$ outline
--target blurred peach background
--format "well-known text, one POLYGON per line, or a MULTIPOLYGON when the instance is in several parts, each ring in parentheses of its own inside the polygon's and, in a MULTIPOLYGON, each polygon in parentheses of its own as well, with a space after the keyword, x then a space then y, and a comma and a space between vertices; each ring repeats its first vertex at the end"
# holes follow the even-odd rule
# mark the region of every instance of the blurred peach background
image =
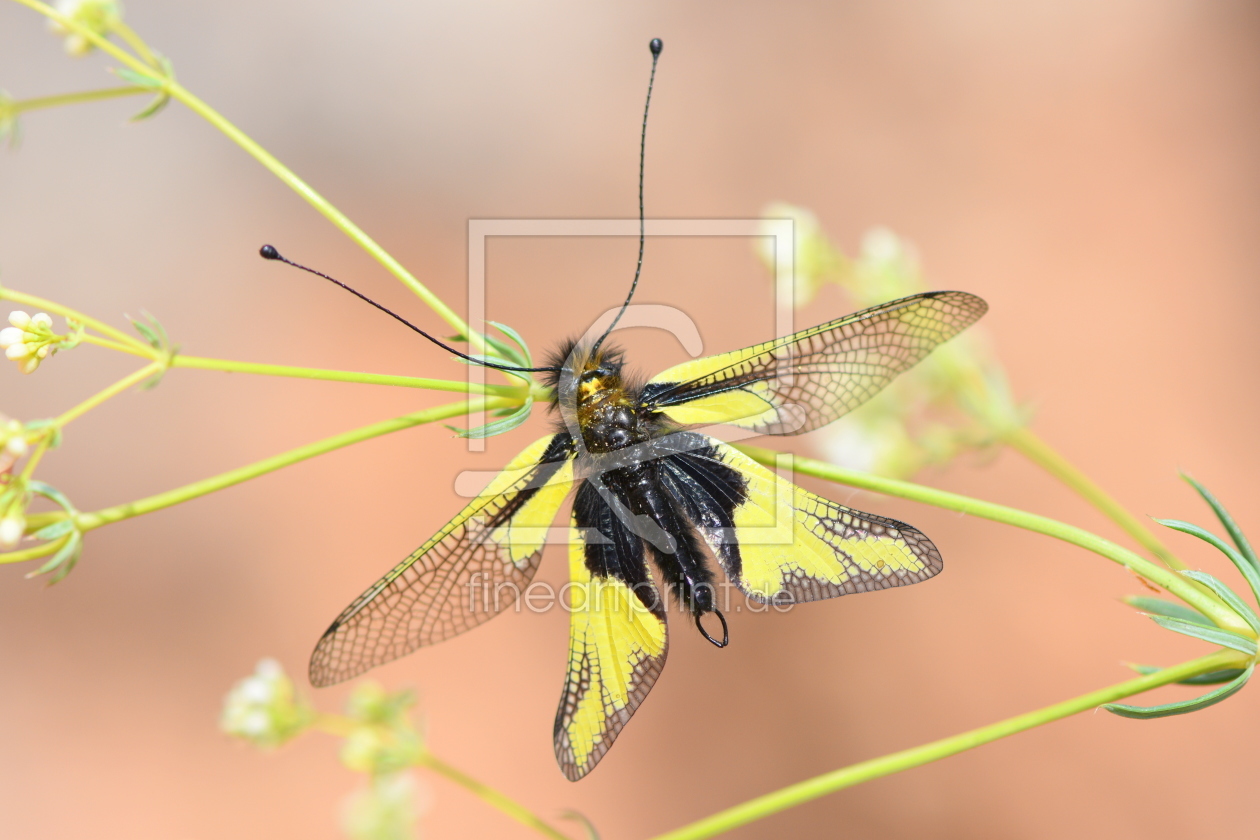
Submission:
MULTIPOLYGON (((463 309, 468 218, 631 217, 648 39, 665 40, 648 146, 647 209, 653 217, 753 217, 772 199, 810 206, 849 252, 869 226, 885 224, 916 243, 933 287, 975 291, 992 304, 984 323, 1020 397, 1036 407, 1035 429, 1136 512, 1214 524, 1176 470, 1192 471, 1259 537, 1255 314, 1260 310, 1260 7, 1241 1, 844 3, 168 3, 128 0, 128 22, 173 61, 179 79, 292 167, 458 309, 463 309)), ((223 693, 266 655, 301 676, 312 644, 346 602, 455 514, 457 472, 498 467, 546 426, 541 416, 474 455, 438 425, 371 441, 186 505, 92 532, 82 564, 55 588, 0 570, 0 833, 6 838, 337 837, 340 802, 359 780, 338 764, 334 740, 313 735, 269 756, 228 740, 215 726, 223 693)), ((389 687, 416 686, 434 751, 549 818, 576 808, 610 840, 642 838, 811 775, 1015 715, 1125 679, 1122 660, 1172 664, 1208 650, 1157 628, 1115 599, 1143 588, 1123 569, 1066 544, 907 502, 811 484, 841 502, 912 521, 943 548, 947 572, 925 586, 732 620, 733 646, 720 653, 677 622, 668 669, 607 760, 577 786, 557 771, 549 738, 565 664, 566 614, 515 614, 373 673, 389 687)), ((0 280, 123 325, 123 313, 154 312, 188 354, 458 379, 463 367, 341 292, 256 258, 262 241, 346 280, 440 333, 446 327, 379 267, 234 145, 179 105, 138 126, 124 122, 143 103, 129 100, 30 114, 20 149, 0 154, 0 280)), ((731 833, 730 837, 1255 837, 1260 721, 1256 687, 1204 713, 1146 723, 1090 713, 833 796, 731 833)), ((39 473, 87 511, 169 489, 344 430, 449 400, 435 393, 179 370, 153 391, 128 393, 73 424, 39 473)), ((493 239, 488 256, 488 310, 543 350, 620 300, 634 267, 631 239, 493 239)), ((674 304, 695 317, 709 353, 769 338, 771 289, 745 238, 649 241, 640 301, 674 304)), ((106 85, 104 59, 69 60, 33 12, 0 3, 0 85, 19 99, 106 85)), ((1058 517, 1120 540, 1117 529, 1013 452, 919 476, 929 484, 1058 517)), ((130 361, 90 347, 58 357, 30 378, 0 367, 0 411, 25 419, 52 416, 131 369, 130 361)), ((425 837, 534 836, 447 782, 426 776, 425 837)), ((621 336, 634 361, 654 371, 683 358, 676 343, 640 329, 621 336)), ((1182 557, 1235 582, 1219 557, 1189 537, 1166 536, 1182 557)), ((802 326, 850 311, 831 289, 798 318, 802 326)), ((562 552, 551 550, 540 577, 563 579, 562 552)), ((314 695, 329 710, 345 700, 342 686, 314 695)), ((1140 702, 1168 702, 1190 691, 1166 688, 1140 702)))

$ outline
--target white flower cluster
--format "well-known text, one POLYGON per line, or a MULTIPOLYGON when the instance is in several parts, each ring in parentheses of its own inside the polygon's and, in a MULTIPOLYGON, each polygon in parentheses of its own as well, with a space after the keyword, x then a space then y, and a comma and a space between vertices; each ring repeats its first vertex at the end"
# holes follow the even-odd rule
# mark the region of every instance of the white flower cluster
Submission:
POLYGON ((275 747, 297 734, 310 720, 309 710, 295 703, 294 686, 277 661, 265 658, 258 663, 254 674, 238 682, 228 694, 220 720, 220 728, 227 733, 249 741, 261 747, 275 747))
POLYGON ((22 373, 28 374, 33 372, 45 358, 56 352, 62 337, 52 333, 52 321, 49 315, 41 312, 31 316, 20 310, 12 312, 9 316, 10 327, 0 330, 0 349, 4 350, 6 357, 16 363, 22 373))
MULTIPOLYGON (((57 0, 55 6, 58 13, 100 36, 105 37, 121 22, 122 6, 113 0, 57 0)), ((54 33, 65 38, 63 44, 67 53, 74 56, 84 56, 92 51, 93 45, 89 39, 56 21, 49 21, 49 27, 54 33)))

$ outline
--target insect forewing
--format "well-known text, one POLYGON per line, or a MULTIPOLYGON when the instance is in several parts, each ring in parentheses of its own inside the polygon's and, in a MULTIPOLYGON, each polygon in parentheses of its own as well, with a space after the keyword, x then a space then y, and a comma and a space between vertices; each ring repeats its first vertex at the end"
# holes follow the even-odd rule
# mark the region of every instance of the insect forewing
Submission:
POLYGON ((988 306, 981 298, 961 291, 923 293, 889 302, 783 338, 739 350, 682 363, 655 376, 643 391, 643 402, 684 425, 727 423, 767 434, 799 434, 825 425, 870 399, 899 374, 922 360, 930 351, 982 317, 988 306))

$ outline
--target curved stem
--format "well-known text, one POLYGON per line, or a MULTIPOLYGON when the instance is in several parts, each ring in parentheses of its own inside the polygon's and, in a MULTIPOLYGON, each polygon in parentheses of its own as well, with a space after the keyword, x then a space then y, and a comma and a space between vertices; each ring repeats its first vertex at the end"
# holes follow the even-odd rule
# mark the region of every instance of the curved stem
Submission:
POLYGON ((177 355, 172 362, 172 367, 178 367, 287 377, 386 385, 462 393, 483 394, 517 398, 523 401, 529 390, 524 386, 498 385, 474 385, 464 381, 457 381, 295 367, 234 361, 200 357, 177 355))
POLYGON ((70 538, 69 533, 55 540, 37 545, 31 548, 4 553, 0 553, 0 565, 25 562, 53 554, 62 548, 70 538))
POLYGON ((153 94, 151 89, 139 86, 118 86, 102 89, 12 101, 12 110, 14 114, 55 107, 109 99, 140 94, 153 94))
POLYGON ((691 824, 658 836, 653 840, 697 840, 714 836, 841 789, 935 761, 1028 729, 1193 676, 1245 664, 1246 657, 1234 651, 1222 650, 1197 659, 986 726, 943 739, 829 772, 751 800, 691 824))
POLYGON ((548 824, 521 805, 500 792, 476 780, 430 753, 426 752, 417 762, 418 765, 433 771, 471 792, 493 807, 520 823, 554 840, 572 840, 568 836, 548 824))
POLYGON ((1136 541, 1173 570, 1182 570, 1187 568, 1138 518, 1134 516, 1110 495, 1029 429, 1019 428, 1005 435, 1003 441, 1058 479, 1117 524, 1136 541))
MULTIPOLYGON (((839 467, 818 460, 793 456, 792 467, 798 472, 851 486, 921 502, 1001 522, 1056 538, 1085 548, 1129 568, 1174 594, 1212 620, 1217 626, 1252 638, 1256 635, 1245 621, 1219 600, 1194 587, 1190 580, 1131 551, 1082 529, 1045 517, 1008 507, 903 481, 884 478, 839 467)), ((738 449, 764 465, 775 466, 782 453, 751 446, 735 445, 738 449)))
POLYGON ((216 476, 135 501, 92 512, 78 514, 75 518, 78 529, 85 532, 105 525, 165 508, 232 486, 312 457, 365 440, 426 423, 463 415, 472 411, 492 409, 514 404, 504 397, 463 401, 431 408, 327 438, 216 476))

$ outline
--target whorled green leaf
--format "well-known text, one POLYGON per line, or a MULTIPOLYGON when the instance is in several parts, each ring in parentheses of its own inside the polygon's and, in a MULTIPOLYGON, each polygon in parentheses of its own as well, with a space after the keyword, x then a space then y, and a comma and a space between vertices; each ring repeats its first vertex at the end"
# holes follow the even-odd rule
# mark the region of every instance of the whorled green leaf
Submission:
POLYGON ((1186 481, 1196 490, 1212 509, 1225 528, 1243 556, 1249 560, 1253 568, 1260 572, 1260 560, 1244 534, 1232 517, 1217 498, 1199 482, 1190 476, 1183 473, 1182 478, 1186 481))
POLYGON ((1252 608, 1248 605, 1231 589, 1220 580, 1208 573, 1194 570, 1184 570, 1179 573, 1210 588, 1228 606, 1245 621, 1256 633, 1260 635, 1260 619, 1252 608))
MULTIPOLYGON (((1231 681, 1243 673, 1245 669, 1239 668, 1233 668, 1209 672, 1178 681, 1177 684, 1184 685, 1207 685, 1224 683, 1231 681)), ((1127 667, 1143 675, 1148 675, 1164 669, 1160 667, 1130 663, 1126 663, 1127 667)))
POLYGON ((532 405, 534 401, 532 397, 527 397, 524 403, 510 415, 499 420, 488 423, 472 429, 462 430, 448 425, 459 437, 473 439, 481 439, 505 433, 518 427, 528 419, 532 405))
POLYGON ((44 482, 36 480, 31 480, 28 485, 30 491, 52 501, 64 510, 73 515, 77 514, 77 510, 65 495, 50 485, 44 482))
POLYGON ((1145 707, 1120 704, 1103 704, 1104 709, 1119 716, 1137 719, 1149 719, 1191 713, 1218 703, 1233 695, 1245 685, 1253 673, 1254 665, 1248 667, 1229 683, 1213 691, 1192 700, 1155 706, 1145 707))
POLYGON ((518 356, 523 363, 522 367, 533 367, 532 356, 527 344, 517 331, 507 325, 493 321, 487 322, 509 337, 520 349, 518 356))
POLYGON ((1167 616, 1210 627, 1216 626, 1207 617, 1188 606, 1163 599, 1147 596, 1127 596, 1122 599, 1125 603, 1145 613, 1167 616))
POLYGON ((146 311, 142 311, 143 321, 138 319, 127 316, 135 329, 154 349, 162 353, 167 358, 167 364, 153 376, 140 385, 141 390, 148 390, 157 386, 161 381, 169 367, 170 360, 178 353, 180 348, 172 344, 166 331, 158 319, 146 311))
POLYGON ((38 540, 51 541, 59 538, 69 532, 74 530, 75 524, 72 519, 67 518, 53 523, 33 533, 31 536, 38 540))
POLYGON ((1179 520, 1165 519, 1155 519, 1159 524, 1194 536, 1208 543, 1226 555, 1245 578, 1255 597, 1260 603, 1260 573, 1239 551, 1211 532, 1199 526, 1179 520))
POLYGON ((1258 650, 1256 640, 1217 627, 1208 627, 1174 618, 1152 615, 1151 619, 1166 629, 1211 643, 1237 650, 1251 656, 1256 656, 1258 650))
POLYGON ((74 531, 70 535, 66 543, 44 564, 36 570, 26 575, 28 579, 56 570, 49 580, 49 585, 56 584, 65 578, 77 563, 82 553, 83 541, 82 532, 74 531))

